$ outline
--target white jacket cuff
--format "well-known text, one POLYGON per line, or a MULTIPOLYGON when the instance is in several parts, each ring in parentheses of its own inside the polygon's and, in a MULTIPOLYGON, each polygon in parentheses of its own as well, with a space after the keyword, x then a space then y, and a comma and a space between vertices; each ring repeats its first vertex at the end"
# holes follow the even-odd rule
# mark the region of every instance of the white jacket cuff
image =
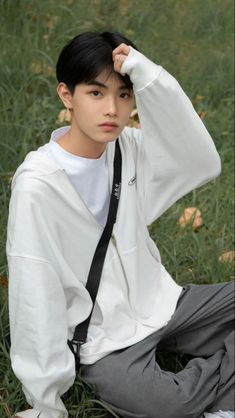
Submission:
MULTIPOLYGON (((14 417, 25 418, 62 418, 66 416, 64 414, 59 412, 55 414, 54 412, 45 412, 34 409, 29 409, 21 412, 17 412, 14 417)), ((66 415, 67 417, 67 414, 66 415)))
POLYGON ((27 410, 26 410, 22 412, 18 412, 14 415, 20 418, 38 418, 40 415, 40 411, 33 409, 29 409, 27 410))
POLYGON ((141 53, 130 46, 130 51, 127 57, 123 63, 121 67, 121 73, 129 75, 132 82, 133 82, 135 91, 138 91, 146 87, 154 81, 159 75, 162 69, 162 66, 155 64, 141 53))

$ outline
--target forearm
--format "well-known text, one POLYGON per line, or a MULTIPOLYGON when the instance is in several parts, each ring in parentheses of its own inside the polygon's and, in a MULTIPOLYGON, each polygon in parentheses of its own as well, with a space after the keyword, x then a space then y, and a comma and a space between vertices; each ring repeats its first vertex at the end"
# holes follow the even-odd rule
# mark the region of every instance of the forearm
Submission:
POLYGON ((127 71, 133 82, 138 112, 140 120, 142 140, 140 149, 139 168, 141 172, 142 194, 146 203, 146 215, 147 223, 150 223, 159 216, 178 199, 193 189, 205 183, 220 174, 220 159, 212 139, 204 125, 194 109, 190 101, 175 78, 160 66, 155 64, 138 52, 131 49, 130 55, 125 61, 122 67, 122 71, 127 71))
POLYGON ((154 159, 161 160, 161 165, 166 168, 168 167, 191 176, 194 172, 198 177, 198 183, 209 178, 216 176, 220 171, 220 159, 212 139, 205 126, 194 109, 189 99, 184 92, 179 84, 166 70, 162 69, 158 77, 146 88, 136 92, 136 99, 140 118, 145 150, 149 157, 150 161, 154 159))
POLYGON ((34 409, 17 414, 23 418, 27 417, 36 418, 40 411, 40 418, 66 418, 68 415, 60 396, 67 391, 74 381, 75 375, 73 356, 67 345, 67 331, 66 308, 63 290, 54 271, 48 263, 24 257, 9 257, 8 258, 9 274, 9 301, 11 336, 11 349, 10 353, 13 371, 22 384, 27 401, 34 409))

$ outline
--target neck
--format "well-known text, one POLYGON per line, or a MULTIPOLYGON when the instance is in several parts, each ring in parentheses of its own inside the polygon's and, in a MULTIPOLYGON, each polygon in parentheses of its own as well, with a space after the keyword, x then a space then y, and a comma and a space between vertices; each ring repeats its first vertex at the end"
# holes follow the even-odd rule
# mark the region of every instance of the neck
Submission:
POLYGON ((106 148, 107 144, 105 143, 98 143, 92 140, 85 135, 77 131, 77 130, 72 124, 70 130, 57 141, 65 150, 73 154, 84 158, 93 159, 98 159, 102 155, 106 148))

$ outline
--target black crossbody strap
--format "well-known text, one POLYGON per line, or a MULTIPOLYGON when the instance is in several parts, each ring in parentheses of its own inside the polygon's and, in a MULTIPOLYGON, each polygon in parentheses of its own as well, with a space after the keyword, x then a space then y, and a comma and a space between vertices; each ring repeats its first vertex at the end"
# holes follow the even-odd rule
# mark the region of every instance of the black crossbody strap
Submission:
POLYGON ((94 307, 95 301, 97 295, 104 262, 108 246, 112 233, 114 222, 115 224, 121 188, 121 177, 122 161, 119 141, 117 138, 115 146, 114 166, 113 175, 113 182, 108 215, 106 224, 94 254, 89 273, 86 287, 92 299, 93 305, 90 315, 86 320, 76 326, 72 341, 68 341, 69 346, 75 356, 76 366, 76 370, 79 371, 80 361, 79 353, 81 344, 85 343, 87 338, 88 329, 94 307))

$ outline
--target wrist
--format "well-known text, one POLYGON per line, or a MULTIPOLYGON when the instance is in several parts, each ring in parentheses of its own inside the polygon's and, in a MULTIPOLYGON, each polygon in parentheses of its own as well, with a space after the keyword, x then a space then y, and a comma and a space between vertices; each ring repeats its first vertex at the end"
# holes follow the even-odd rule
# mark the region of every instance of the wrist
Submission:
POLYGON ((121 72, 129 75, 132 82, 136 91, 138 91, 144 88, 154 80, 158 77, 162 69, 162 66, 155 64, 141 53, 133 48, 134 47, 129 46, 130 50, 128 55, 121 67, 121 72))

